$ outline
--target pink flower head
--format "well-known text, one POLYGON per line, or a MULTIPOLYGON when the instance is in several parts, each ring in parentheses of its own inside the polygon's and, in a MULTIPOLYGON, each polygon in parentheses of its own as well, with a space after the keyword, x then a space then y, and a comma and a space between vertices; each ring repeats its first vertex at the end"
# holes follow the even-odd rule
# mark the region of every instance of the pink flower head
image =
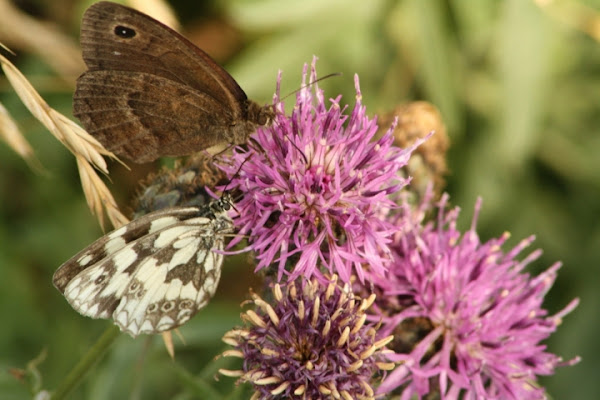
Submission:
POLYGON ((525 267, 540 256, 541 251, 535 251, 520 261, 516 259, 518 254, 534 240, 531 236, 506 253, 500 249, 510 235, 506 234, 482 244, 474 228, 481 203, 476 204, 475 215, 470 229, 462 235, 455 227, 459 209, 444 211, 448 197, 444 196, 439 206, 437 224, 422 225, 422 217, 430 204, 429 198, 419 210, 411 210, 407 206, 398 221, 404 232, 399 232, 392 245, 395 259, 384 279, 377 281, 376 285, 389 301, 381 304, 375 319, 384 323, 378 332, 383 335, 393 334, 397 337, 411 337, 404 329, 416 321, 420 327, 427 326, 413 345, 403 349, 390 345, 396 352, 390 359, 400 363, 378 389, 378 393, 401 392, 403 399, 421 398, 432 391, 438 391, 443 399, 545 399, 544 389, 536 384, 537 375, 551 375, 556 367, 578 363, 578 357, 564 363, 560 357, 546 351, 546 346, 540 343, 555 331, 563 316, 576 307, 578 300, 574 300, 553 317, 542 306, 543 298, 554 282, 560 264, 556 263, 536 278, 522 272, 525 267))
MULTIPOLYGON (((379 139, 374 138, 378 128, 375 120, 368 117, 361 100, 358 78, 355 76, 356 102, 351 114, 346 114, 347 107, 340 105, 341 96, 331 100, 328 108, 323 91, 315 84, 305 85, 309 69, 305 65, 302 89, 298 92, 294 109, 290 117, 284 115, 278 89, 274 101, 279 110, 271 126, 258 129, 251 139, 253 143, 250 152, 235 151, 229 163, 223 167, 233 180, 229 186, 242 192, 241 200, 236 205, 239 215, 235 222, 240 232, 248 237, 250 247, 256 254, 258 271, 277 262, 279 281, 285 273, 291 281, 301 275, 308 279, 313 276, 323 280, 322 268, 330 273, 337 273, 342 281, 348 282, 354 272, 362 282, 368 274, 383 274, 389 258, 389 243, 395 227, 382 218, 382 211, 395 206, 388 196, 407 184, 408 180, 400 177, 398 171, 406 164, 411 153, 422 141, 407 149, 393 147, 392 127, 379 139)), ((310 82, 317 80, 315 60, 311 67, 310 82)))
POLYGON ((363 299, 354 296, 348 285, 340 286, 335 278, 326 286, 314 279, 310 281, 301 279, 288 283, 283 291, 279 284, 273 285, 269 303, 256 295, 253 296, 254 309, 246 311, 242 316, 246 326, 226 333, 223 340, 234 347, 222 354, 243 359, 242 370, 220 370, 221 374, 240 378, 240 382, 249 382, 255 389, 254 399, 374 399, 373 383, 379 382, 381 370, 395 365, 384 362, 384 346, 391 341, 392 336, 377 340, 376 326, 365 324, 367 310, 374 302, 375 294, 363 299))

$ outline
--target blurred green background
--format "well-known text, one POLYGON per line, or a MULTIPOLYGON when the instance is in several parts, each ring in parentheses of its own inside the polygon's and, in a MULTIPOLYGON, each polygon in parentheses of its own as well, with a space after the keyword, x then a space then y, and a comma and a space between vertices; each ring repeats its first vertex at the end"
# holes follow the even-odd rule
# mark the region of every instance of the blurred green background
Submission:
MULTIPOLYGON (((206 2, 174 1, 169 4, 176 10, 184 34, 223 64, 254 101, 270 103, 278 70, 284 71, 282 94, 298 89, 302 65, 317 54, 319 74, 344 73, 321 84, 330 98, 342 93, 349 104, 354 102, 353 73, 360 75, 363 100, 371 114, 388 111, 398 104, 414 100, 428 100, 440 109, 450 137, 448 190, 454 204, 463 207, 462 224, 467 227, 477 195, 484 198, 479 230, 483 240, 510 230, 513 244, 534 232, 545 255, 528 270, 535 275, 559 259, 565 263, 545 304, 552 315, 575 296, 582 302, 547 343, 550 350, 568 359, 579 354, 584 361, 541 381, 553 399, 592 399, 600 393, 600 345, 595 332, 600 322, 600 82, 600 46, 594 31, 600 24, 600 1, 458 0, 454 1, 314 0, 215 0, 206 2)), ((10 368, 22 368, 46 348, 48 357, 39 366, 44 388, 53 389, 110 324, 78 316, 51 283, 52 274, 59 265, 102 234, 95 219, 90 215, 81 191, 74 158, 33 118, 17 98, 4 76, 0 76, 0 100, 18 123, 35 150, 44 171, 33 170, 3 143, 0 149, 0 399, 28 398, 28 390, 9 373, 10 368)), ((177 340, 176 362, 170 361, 159 338, 133 340, 123 334, 71 398, 101 399, 105 398, 164 399, 210 398, 200 377, 216 387, 231 385, 232 379, 222 377, 216 385, 208 362, 224 347, 219 340, 224 332, 239 323, 239 305, 252 282, 252 273, 236 258, 227 263, 216 300, 182 329, 187 345, 177 340)), ((77 41, 81 13, 91 3, 71 0, 0 1, 0 40, 18 54, 11 59, 53 107, 70 117, 73 83, 82 69, 77 41), (50 32, 40 34, 38 23, 50 32)), ((125 208, 139 181, 151 167, 135 167, 130 173, 115 165, 111 187, 125 208)))

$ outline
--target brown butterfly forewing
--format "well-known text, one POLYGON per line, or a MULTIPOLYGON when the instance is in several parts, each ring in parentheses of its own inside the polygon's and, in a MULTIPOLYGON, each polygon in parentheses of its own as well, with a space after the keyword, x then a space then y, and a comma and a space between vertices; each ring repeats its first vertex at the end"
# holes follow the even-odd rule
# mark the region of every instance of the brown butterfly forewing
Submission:
POLYGON ((83 17, 81 32, 81 43, 84 60, 89 69, 78 78, 74 99, 74 114, 89 132, 107 148, 118 155, 139 163, 152 161, 162 156, 183 156, 222 143, 243 144, 258 125, 265 125, 273 116, 272 107, 262 107, 250 100, 232 77, 204 52, 172 29, 142 13, 124 6, 109 2, 99 2, 88 8, 83 17))

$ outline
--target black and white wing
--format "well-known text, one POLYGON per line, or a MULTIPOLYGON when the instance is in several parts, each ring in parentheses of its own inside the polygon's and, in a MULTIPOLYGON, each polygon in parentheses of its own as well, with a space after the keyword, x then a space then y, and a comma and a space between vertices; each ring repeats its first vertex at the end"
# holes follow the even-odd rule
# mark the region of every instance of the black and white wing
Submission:
POLYGON ((222 206, 222 201, 216 201, 206 207, 179 207, 161 210, 145 215, 114 231, 103 236, 59 267, 53 278, 54 286, 62 292, 73 308, 82 314, 94 318, 112 318, 121 330, 135 337, 141 333, 152 334, 170 330, 183 324, 205 305, 215 293, 221 273, 225 235, 233 231, 233 222, 222 206), (219 202, 222 207, 214 207, 219 202))

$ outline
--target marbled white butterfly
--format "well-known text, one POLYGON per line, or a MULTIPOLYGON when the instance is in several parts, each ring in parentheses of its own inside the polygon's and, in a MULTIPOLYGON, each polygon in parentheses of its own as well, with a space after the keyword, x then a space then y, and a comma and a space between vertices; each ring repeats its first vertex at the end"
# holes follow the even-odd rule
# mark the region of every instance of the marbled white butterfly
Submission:
POLYGON ((220 278, 223 255, 218 251, 223 250, 225 235, 234 231, 233 222, 226 212, 231 206, 230 196, 226 196, 201 207, 177 207, 156 211, 145 215, 114 231, 103 236, 59 267, 53 277, 54 286, 62 292, 73 308, 83 315, 95 318, 112 318, 121 330, 134 337, 141 333, 152 334, 170 330, 184 324, 200 309, 206 305, 215 292, 220 278))

